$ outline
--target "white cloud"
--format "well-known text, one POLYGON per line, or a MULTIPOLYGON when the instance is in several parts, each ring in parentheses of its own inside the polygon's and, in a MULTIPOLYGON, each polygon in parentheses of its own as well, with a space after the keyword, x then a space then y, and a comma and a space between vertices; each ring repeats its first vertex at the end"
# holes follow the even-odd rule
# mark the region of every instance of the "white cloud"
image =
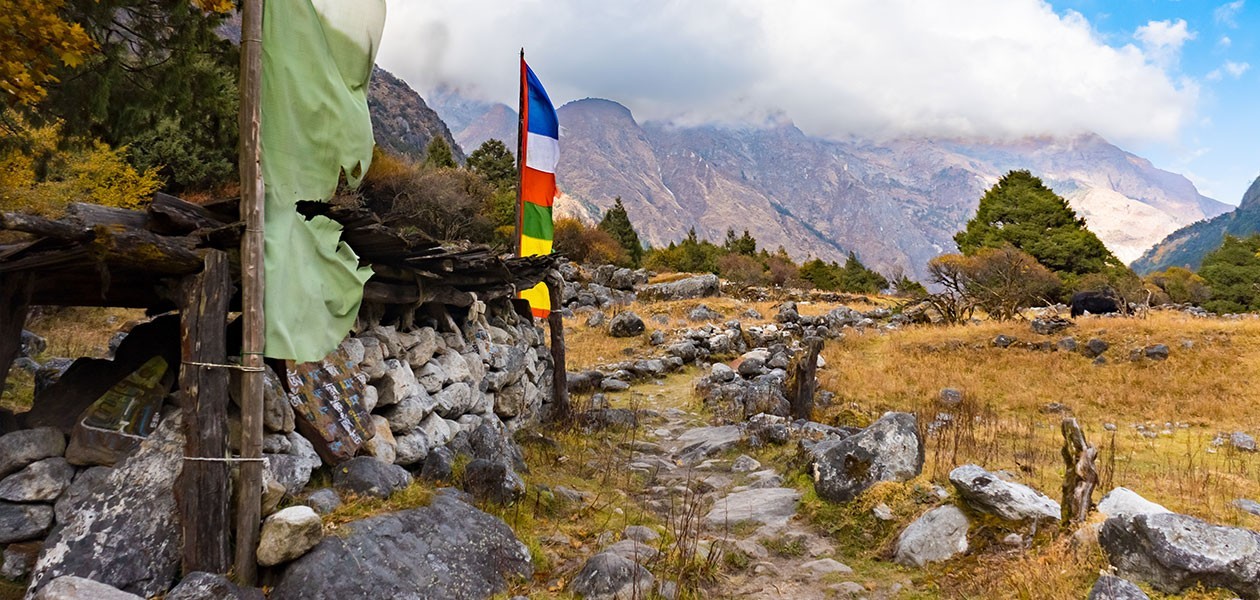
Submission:
POLYGON ((1138 27, 1134 34, 1134 38, 1140 42, 1146 51, 1147 56, 1157 64, 1166 69, 1175 68, 1179 62, 1181 49, 1186 42, 1195 38, 1196 34, 1188 29, 1186 21, 1182 19, 1175 20, 1151 21, 1145 25, 1138 27))
POLYGON ((1072 11, 1060 16, 1043 0, 958 0, 951 2, 832 0, 689 0, 644 0, 635 4, 578 0, 394 0, 379 62, 422 90, 444 82, 479 91, 481 96, 515 105, 518 48, 525 46, 530 62, 557 103, 588 96, 611 98, 629 106, 639 119, 731 120, 760 122, 769 115, 786 114, 808 133, 828 136, 934 134, 993 137, 1094 131, 1116 141, 1172 139, 1193 115, 1199 88, 1191 81, 1173 78, 1161 65, 1160 52, 1178 49, 1191 34, 1183 22, 1146 25, 1143 45, 1108 46, 1083 16, 1072 11))
POLYGON ((1235 28, 1238 26, 1236 19, 1237 14, 1244 8, 1245 0, 1237 0, 1218 6, 1213 13, 1214 19, 1217 23, 1228 27, 1235 28))
POLYGON ((1232 45, 1232 41, 1230 37, 1226 36, 1222 36, 1218 41, 1218 47, 1224 48, 1228 48, 1232 45))
POLYGON ((1241 78, 1250 68, 1249 63, 1243 62, 1236 62, 1227 60, 1222 66, 1210 72, 1206 77, 1209 81, 1220 81, 1226 76, 1236 80, 1241 78))

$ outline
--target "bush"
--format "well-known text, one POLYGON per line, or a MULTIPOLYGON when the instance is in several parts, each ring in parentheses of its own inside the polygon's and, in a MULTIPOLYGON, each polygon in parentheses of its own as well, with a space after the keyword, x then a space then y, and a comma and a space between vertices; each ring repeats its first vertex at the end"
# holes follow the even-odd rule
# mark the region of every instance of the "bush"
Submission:
POLYGON ((1212 298, 1202 304, 1205 309, 1219 313, 1235 313, 1260 310, 1260 255, 1260 233, 1243 238, 1226 235, 1221 247, 1205 256, 1199 274, 1211 289, 1212 298))
POLYGON ((933 259, 928 266, 933 282, 944 288, 944 292, 930 298, 948 322, 955 322, 970 317, 975 308, 980 308, 996 320, 1005 320, 1015 317, 1022 308, 1049 300, 1060 288, 1061 283, 1056 275, 1030 255, 1006 243, 1002 248, 982 248, 972 256, 944 255, 933 259))
POLYGON ((1211 291, 1205 279, 1187 269, 1180 267, 1170 267, 1164 271, 1149 274, 1145 279, 1148 284, 1157 287, 1163 294, 1168 302, 1183 304, 1191 304, 1200 305, 1211 298, 1211 291))
POLYGON ((417 165, 403 158, 377 151, 358 193, 369 208, 381 216, 386 223, 404 230, 419 231, 441 241, 468 240, 485 243, 494 241, 494 223, 486 216, 494 196, 494 189, 478 174, 457 168, 417 165))
POLYGON ((554 252, 565 256, 574 262, 585 264, 615 264, 621 266, 629 266, 631 262, 623 247, 605 231, 585 225, 580 220, 569 218, 562 218, 555 221, 554 228, 554 252))

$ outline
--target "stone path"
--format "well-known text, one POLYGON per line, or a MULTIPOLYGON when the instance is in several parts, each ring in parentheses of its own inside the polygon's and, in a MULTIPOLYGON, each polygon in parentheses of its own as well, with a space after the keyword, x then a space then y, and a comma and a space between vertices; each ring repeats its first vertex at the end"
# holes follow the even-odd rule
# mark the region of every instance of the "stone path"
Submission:
POLYGON ((746 454, 730 460, 730 450, 738 447, 744 438, 739 425, 706 426, 704 416, 685 407, 668 407, 644 426, 644 440, 630 444, 633 454, 628 468, 648 474, 649 479, 640 501, 667 521, 672 519, 678 529, 679 514, 693 515, 688 526, 699 528, 700 547, 718 547, 737 558, 726 560, 725 574, 712 595, 717 598, 749 598, 807 600, 830 598, 896 598, 897 588, 870 591, 847 576, 854 572, 839 560, 827 536, 796 516, 801 494, 795 488, 783 487, 783 478, 774 465, 761 465, 746 454))

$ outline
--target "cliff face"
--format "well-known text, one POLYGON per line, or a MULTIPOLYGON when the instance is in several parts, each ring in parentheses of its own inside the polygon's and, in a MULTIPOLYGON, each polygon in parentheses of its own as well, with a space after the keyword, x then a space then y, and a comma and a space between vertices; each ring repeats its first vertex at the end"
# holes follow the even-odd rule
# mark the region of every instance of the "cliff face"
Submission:
MULTIPOLYGON (((562 153, 557 177, 564 195, 558 205, 558 213, 594 220, 620 196, 643 240, 657 246, 681 239, 692 226, 703 237, 720 241, 728 229, 749 230, 764 248, 784 247, 797 258, 815 257, 842 262, 849 249, 857 252, 864 262, 886 272, 900 269, 922 278, 929 258, 956 250, 951 237, 970 219, 984 191, 1011 169, 1029 169, 1070 202, 1091 228, 1122 260, 1129 261, 1181 226, 1224 213, 1229 207, 1199 194, 1187 178, 1166 172, 1092 134, 1066 138, 1032 138, 1009 142, 915 138, 880 142, 814 139, 787 122, 764 128, 701 126, 677 127, 664 123, 639 123, 625 106, 605 99, 583 99, 560 107, 562 153)), ((461 139, 470 141, 502 135, 510 147, 514 140, 515 112, 510 107, 467 101, 447 90, 436 108, 458 120, 461 139)))
POLYGON ((1177 230, 1147 251, 1132 265, 1135 270, 1143 274, 1176 266, 1198 269, 1206 255, 1220 246, 1223 238, 1226 234, 1240 237, 1260 233, 1260 176, 1249 187, 1237 209, 1210 219, 1197 222, 1177 230))
POLYGON ((368 102, 376 145, 395 153, 421 160, 426 156, 426 149, 434 137, 442 137, 451 148, 457 162, 461 164, 465 161, 465 153, 437 112, 430 108, 420 96, 403 81, 383 69, 375 67, 369 87, 368 102))

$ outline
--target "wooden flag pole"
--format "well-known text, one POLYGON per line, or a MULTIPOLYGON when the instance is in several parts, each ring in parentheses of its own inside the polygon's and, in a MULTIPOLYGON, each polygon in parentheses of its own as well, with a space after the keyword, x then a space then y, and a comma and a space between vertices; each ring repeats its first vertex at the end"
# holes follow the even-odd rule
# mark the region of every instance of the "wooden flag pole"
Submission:
POLYGON ((516 228, 513 242, 515 256, 521 256, 521 238, 523 231, 523 195, 522 184, 523 180, 526 142, 525 118, 528 105, 526 77, 526 65, 524 59, 524 51, 521 47, 520 54, 520 76, 518 112, 518 134, 517 161, 516 228))
POLYGON ((264 283, 263 260, 264 188, 260 162, 260 144, 263 0, 244 0, 242 15, 239 130, 240 140, 241 213, 245 223, 241 252, 243 332, 242 362, 245 367, 241 377, 242 421, 241 458, 238 485, 234 573, 238 582, 252 586, 257 578, 256 550, 259 537, 261 509, 262 468, 261 457, 263 430, 262 415, 264 326, 263 303, 264 283))

